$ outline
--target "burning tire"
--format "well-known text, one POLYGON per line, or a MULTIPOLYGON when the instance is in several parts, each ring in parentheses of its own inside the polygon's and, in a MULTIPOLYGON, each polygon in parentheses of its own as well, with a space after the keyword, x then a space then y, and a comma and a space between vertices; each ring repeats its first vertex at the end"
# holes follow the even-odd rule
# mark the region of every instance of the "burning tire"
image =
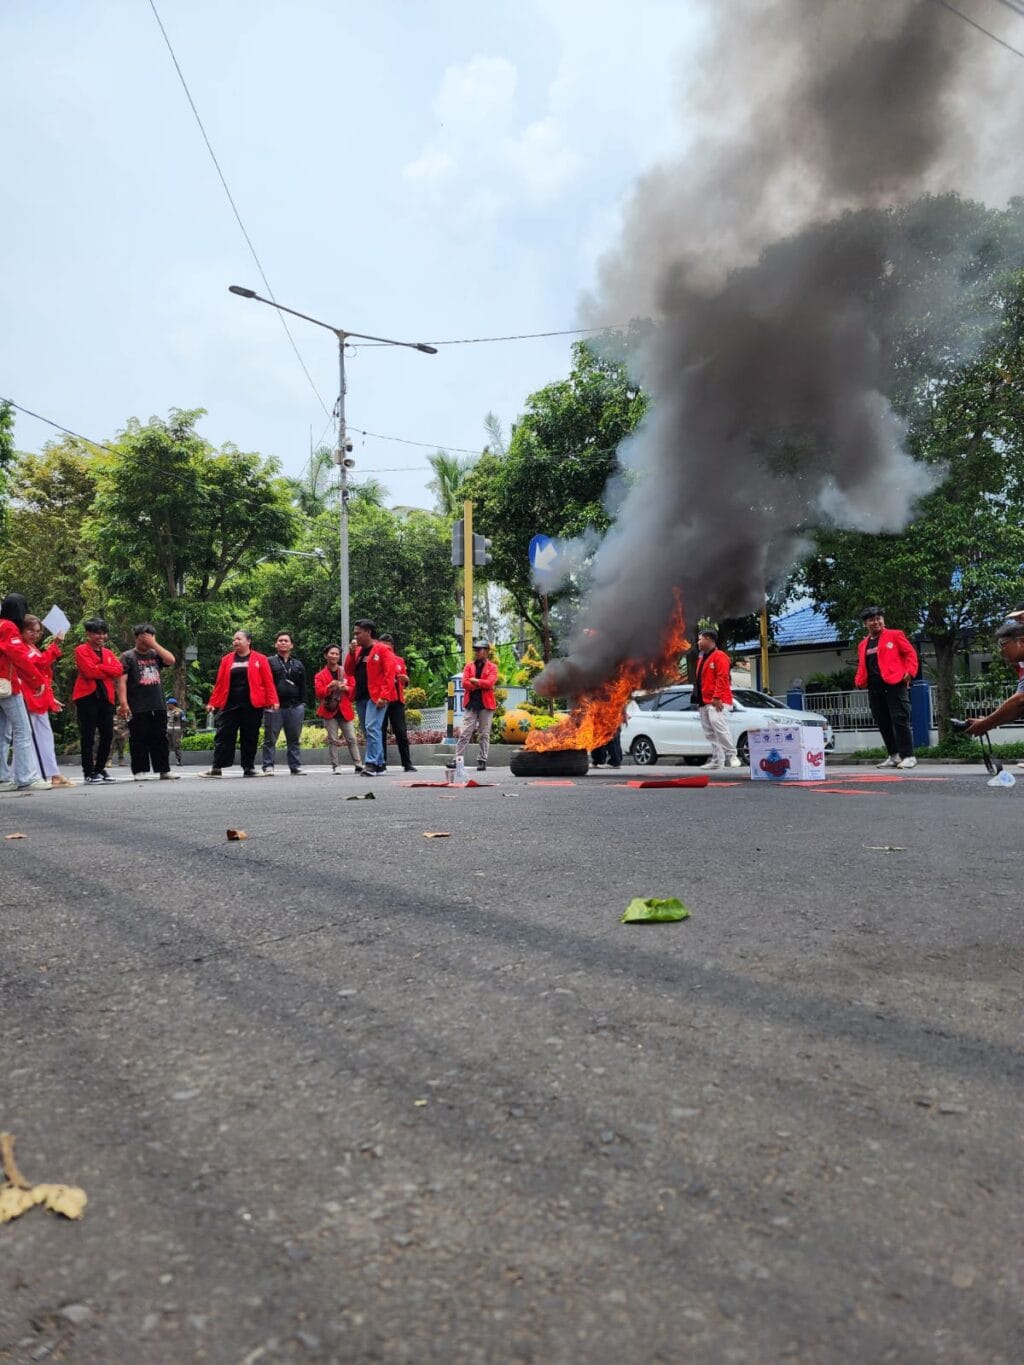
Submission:
POLYGON ((518 748, 511 755, 509 767, 512 775, 528 777, 576 777, 586 775, 589 767, 589 755, 586 750, 576 749, 537 751, 518 748))

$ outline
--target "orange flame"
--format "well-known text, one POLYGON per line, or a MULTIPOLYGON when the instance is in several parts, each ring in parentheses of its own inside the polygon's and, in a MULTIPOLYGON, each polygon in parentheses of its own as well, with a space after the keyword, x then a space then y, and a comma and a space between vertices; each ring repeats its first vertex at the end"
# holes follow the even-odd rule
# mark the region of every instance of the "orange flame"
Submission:
POLYGON ((545 730, 531 730, 526 739, 525 748, 532 751, 595 749, 607 744, 622 723, 624 709, 634 692, 654 683, 665 684, 679 679, 679 659, 689 651, 681 600, 677 592, 673 615, 663 635, 661 650, 656 660, 625 659, 610 680, 592 692, 579 695, 566 721, 545 730))

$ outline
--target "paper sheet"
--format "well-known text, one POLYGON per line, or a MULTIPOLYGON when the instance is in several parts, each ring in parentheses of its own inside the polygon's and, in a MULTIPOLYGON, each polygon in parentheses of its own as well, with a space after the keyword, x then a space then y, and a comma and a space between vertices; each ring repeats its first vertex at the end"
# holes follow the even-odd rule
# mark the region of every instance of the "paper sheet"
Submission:
POLYGON ((58 605, 54 604, 47 616, 43 618, 42 625, 52 636, 70 630, 71 622, 58 605))

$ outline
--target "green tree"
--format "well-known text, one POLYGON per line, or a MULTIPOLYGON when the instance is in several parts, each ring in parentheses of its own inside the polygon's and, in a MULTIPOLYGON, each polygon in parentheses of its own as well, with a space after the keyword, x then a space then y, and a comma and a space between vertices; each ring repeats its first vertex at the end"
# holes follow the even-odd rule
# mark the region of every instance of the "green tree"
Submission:
POLYGON ((231 623, 245 577, 260 558, 295 541, 298 521, 276 461, 226 445, 216 451, 195 431, 203 410, 172 410, 167 421, 154 418, 145 426, 133 419, 108 454, 97 455, 97 495, 87 529, 96 582, 105 595, 107 612, 126 630, 132 619, 151 617, 179 659, 178 687, 184 687, 183 647, 204 631, 223 630, 231 623))
POLYGON ((95 459, 77 438, 67 437, 46 446, 41 454, 20 454, 10 469, 6 533, 0 541, 0 582, 6 591, 16 589, 25 595, 33 611, 44 614, 54 602, 75 622, 94 611, 89 549, 83 532, 96 494, 95 459))
POLYGON ((568 378, 545 387, 529 398, 525 414, 518 420, 505 452, 490 450, 481 456, 465 482, 465 495, 474 501, 474 528, 492 540, 489 576, 508 590, 520 614, 539 632, 541 628, 540 598, 533 587, 528 559, 529 541, 538 532, 558 537, 578 537, 590 528, 602 531, 610 524, 603 500, 607 483, 619 470, 617 451, 620 441, 634 429, 646 410, 646 398, 620 361, 599 353, 590 343, 578 342, 573 347, 573 364, 568 378))
POLYGON ((8 485, 11 468, 15 459, 14 432, 14 411, 9 403, 0 400, 0 538, 2 538, 5 528, 6 509, 8 496, 8 485))
POLYGON ((339 490, 338 480, 334 475, 335 466, 333 452, 329 447, 321 446, 313 451, 301 477, 288 477, 285 481, 295 506, 302 515, 313 519, 326 510, 337 507, 339 490))
MULTIPOLYGON (((357 498, 350 503, 349 557, 352 619, 367 616, 394 635, 402 651, 415 650, 418 657, 428 657, 451 640, 454 603, 448 527, 436 514, 417 510, 399 513, 357 498)), ((277 629, 289 629, 309 663, 316 662, 326 644, 339 641, 339 575, 336 521, 327 513, 306 531, 300 548, 320 547, 325 551, 324 560, 289 557, 257 566, 248 583, 249 620, 257 640, 270 644, 277 629)))

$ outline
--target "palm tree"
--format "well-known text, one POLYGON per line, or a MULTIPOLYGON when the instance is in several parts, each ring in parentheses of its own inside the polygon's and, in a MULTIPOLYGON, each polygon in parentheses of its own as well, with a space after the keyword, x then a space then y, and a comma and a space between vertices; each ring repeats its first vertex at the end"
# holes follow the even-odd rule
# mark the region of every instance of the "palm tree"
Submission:
POLYGON ((338 485, 332 476, 334 465, 333 451, 329 447, 322 446, 313 451, 301 477, 286 479, 294 505, 306 517, 315 517, 323 512, 337 507, 338 485))
POLYGON ((454 520, 460 514, 466 480, 478 457, 451 455, 439 449, 435 454, 428 457, 428 461, 434 472, 434 476, 426 485, 435 495, 436 510, 443 518, 454 520))
POLYGON ((384 499, 389 496, 389 490, 377 479, 370 476, 358 482, 349 484, 349 495, 350 501, 356 501, 365 504, 379 507, 383 506, 384 499))
POLYGON ((489 452, 500 457, 507 453, 507 447, 500 421, 493 412, 488 412, 485 416, 483 424, 489 438, 487 448, 489 452))

